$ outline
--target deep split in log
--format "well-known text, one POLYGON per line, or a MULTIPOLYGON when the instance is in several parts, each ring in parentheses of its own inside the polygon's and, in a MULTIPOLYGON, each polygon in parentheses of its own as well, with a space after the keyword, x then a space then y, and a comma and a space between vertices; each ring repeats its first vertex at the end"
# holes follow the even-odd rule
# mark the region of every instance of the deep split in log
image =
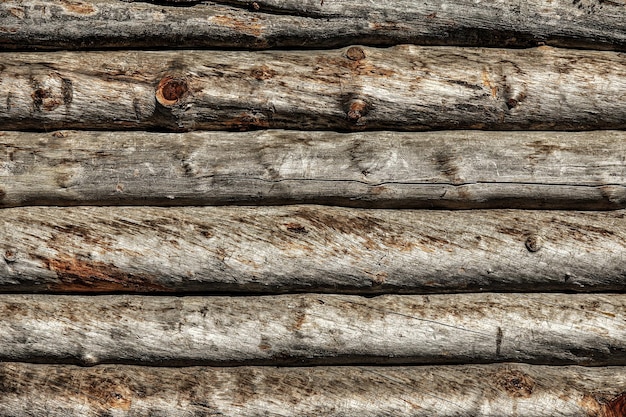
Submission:
POLYGON ((361 293, 365 294, 476 291, 623 291, 626 263, 626 222, 623 211, 595 212, 488 210, 464 211, 374 210, 316 206, 240 207, 168 208, 140 207, 35 207, 4 209, 0 221, 0 290, 16 292, 248 292, 264 293, 301 291, 361 293))
POLYGON ((511 1, 479 2, 468 0, 419 2, 407 0, 388 2, 373 2, 325 0, 293 1, 259 0, 228 0, 209 3, 193 0, 186 2, 172 1, 138 2, 130 3, 117 0, 6 0, 0 3, 0 49, 160 48, 165 47, 273 48, 333 47, 356 43, 376 45, 389 45, 405 43, 438 45, 528 47, 543 43, 559 46, 626 50, 626 27, 623 1, 569 0, 527 0, 522 4, 511 1))
POLYGON ((50 133, 6 132, 0 132, 0 208, 30 205, 130 205, 192 206, 234 204, 253 205, 298 204, 326 204, 355 207, 384 208, 432 208, 617 209, 626 207, 626 133, 618 131, 570 132, 492 132, 458 131, 405 133, 395 132, 366 132, 347 134, 327 132, 277 131, 162 133, 61 131, 50 133))
POLYGON ((51 417, 156 416, 194 416, 217 415, 227 417, 280 416, 285 417, 310 416, 342 417, 348 416, 465 417, 515 416, 530 417, 623 417, 626 398, 626 370, 621 367, 597 368, 532 366, 515 364, 405 367, 328 367, 294 368, 255 367, 219 368, 194 367, 174 369, 107 365, 85 368, 70 366, 5 363, 0 365, 0 417, 21 417, 43 415, 51 417))
POLYGON ((381 130, 482 129, 581 130, 626 128, 626 54, 613 52, 561 50, 545 47, 523 50, 440 47, 422 47, 407 45, 383 49, 354 47, 328 51, 235 52, 231 51, 105 52, 3 53, 0 75, 0 124, 4 130, 99 129, 243 130, 265 128, 281 128, 307 130, 381 130))
POLYGON ((322 294, 234 297, 158 297, 122 295, 108 296, 0 295, 0 360, 13 361, 94 365, 101 363, 160 365, 240 365, 447 364, 510 362, 522 362, 535 364, 626 365, 626 322, 622 319, 626 306, 626 295, 568 294, 488 294, 411 295, 387 295, 370 298, 355 296, 322 294))

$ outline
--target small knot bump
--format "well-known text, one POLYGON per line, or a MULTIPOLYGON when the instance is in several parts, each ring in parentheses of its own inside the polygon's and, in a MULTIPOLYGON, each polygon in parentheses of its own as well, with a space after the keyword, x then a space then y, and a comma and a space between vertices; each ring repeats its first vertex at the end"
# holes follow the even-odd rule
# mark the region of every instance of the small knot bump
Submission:
POLYGON ((164 106, 171 106, 179 102, 188 91, 188 86, 187 81, 181 78, 176 78, 169 76, 165 76, 160 82, 157 88, 156 95, 157 101, 164 106))
POLYGON ((348 49, 346 53, 346 57, 351 60, 354 61, 359 61, 363 59, 366 57, 365 53, 363 49, 359 47, 353 46, 348 49))
POLYGON ((260 6, 257 2, 252 2, 250 6, 253 11, 259 11, 261 7, 260 6))
POLYGON ((542 246, 541 238, 537 235, 532 235, 528 236, 525 242, 526 249, 530 252, 536 252, 540 250, 542 246))
POLYGON ((354 99, 349 101, 347 105, 347 119, 353 122, 358 122, 367 112, 368 106, 366 102, 360 99, 354 99))
POLYGON ((13 249, 7 249, 4 254, 4 258, 7 263, 12 263, 17 261, 17 252, 13 249))

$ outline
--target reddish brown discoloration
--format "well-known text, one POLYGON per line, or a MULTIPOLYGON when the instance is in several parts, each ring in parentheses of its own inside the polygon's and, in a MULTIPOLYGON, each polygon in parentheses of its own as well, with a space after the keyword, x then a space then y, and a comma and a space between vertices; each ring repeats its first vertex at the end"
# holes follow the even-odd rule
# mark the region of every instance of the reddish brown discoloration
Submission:
POLYGON ((96 11, 92 5, 78 1, 66 0, 60 0, 60 2, 64 7, 68 11, 78 14, 90 14, 96 11))
POLYGON ((602 411, 604 417, 626 417, 626 393, 623 393, 618 396, 614 398, 607 403, 602 405, 602 411))
POLYGON ((257 18, 242 19, 241 17, 237 17, 228 15, 223 15, 221 16, 214 16, 211 20, 220 25, 234 30, 241 33, 257 37, 261 36, 263 32, 263 26, 259 23, 259 19, 257 18))
POLYGON ((499 387, 512 397, 517 398, 527 398, 532 395, 535 385, 535 381, 528 375, 518 370, 504 368, 498 371, 494 376, 499 387))
POLYGON ((253 68, 250 72, 251 76, 258 80, 264 80, 269 79, 275 76, 276 72, 267 66, 266 65, 262 65, 262 66, 255 68, 253 68))
POLYGON ((308 232, 304 226, 298 223, 291 222, 293 223, 288 223, 285 225, 288 231, 295 233, 302 234, 307 234, 308 232))
POLYGON ((41 258, 46 268, 56 273, 60 283, 50 285, 49 289, 53 291, 72 292, 109 292, 128 291, 151 292, 171 292, 172 289, 153 283, 148 277, 130 274, 110 264, 94 261, 86 261, 73 258, 61 258, 55 259, 41 258))
POLYGON ((237 117, 226 120, 222 123, 220 125, 229 130, 238 130, 243 131, 247 130, 251 128, 269 128, 270 124, 263 114, 253 114, 244 112, 237 117))
POLYGON ((157 101, 164 106, 170 106, 179 102, 185 95, 188 92, 189 88, 185 79, 166 76, 160 82, 157 88, 156 95, 157 101))

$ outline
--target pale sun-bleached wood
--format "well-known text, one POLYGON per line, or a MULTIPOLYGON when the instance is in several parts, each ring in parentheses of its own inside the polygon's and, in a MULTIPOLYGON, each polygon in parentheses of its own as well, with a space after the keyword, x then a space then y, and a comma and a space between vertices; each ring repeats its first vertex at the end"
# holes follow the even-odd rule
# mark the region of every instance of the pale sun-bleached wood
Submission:
POLYGON ((255 367, 216 368, 201 367, 175 368, 158 368, 114 365, 103 365, 87 368, 68 365, 42 365, 18 363, 2 363, 0 367, 0 386, 2 390, 0 417, 23 417, 41 415, 52 417, 101 417, 108 415, 123 417, 167 416, 282 417, 318 416, 333 417, 378 417, 385 416, 408 417, 488 417, 503 416, 536 417, 620 417, 625 405, 626 371, 623 367, 598 368, 534 366, 517 364, 401 367, 319 367, 297 368, 255 367))
POLYGON ((590 294, 489 294, 406 295, 386 295, 370 298, 357 296, 316 294, 234 297, 187 297, 111 295, 100 296, 58 295, 0 295, 0 360, 11 361, 84 364, 113 363, 156 365, 183 365, 378 364, 443 364, 517 362, 541 364, 626 365, 626 322, 622 319, 626 306, 626 295, 590 294))
POLYGON ((236 51, 148 51, 17 53, 3 53, 0 77, 0 125, 6 130, 91 129, 243 130, 261 128, 284 128, 300 130, 381 130, 482 129, 565 130, 626 129, 626 54, 614 52, 565 50, 544 47, 522 50, 477 48, 425 47, 406 45, 384 49, 353 47, 339 50, 250 52, 236 51))
POLYGON ((624 289, 626 262, 626 222, 624 211, 593 212, 498 210, 452 211, 364 209, 296 205, 271 207, 187 207, 167 208, 145 207, 35 207, 2 209, 0 220, 0 291, 73 292, 271 292, 311 291, 352 293, 490 291, 620 291, 624 289))
POLYGON ((32 205, 161 205, 165 206, 238 204, 257 205, 302 203, 384 208, 456 208, 613 209, 626 207, 626 133, 619 131, 569 132, 496 132, 454 131, 406 133, 396 132, 366 132, 347 134, 328 132, 282 131, 168 133, 71 131, 37 133, 4 131, 0 136, 0 207, 32 205))
POLYGON ((556 46, 579 47, 597 49, 626 49, 625 5, 623 0, 604 1, 586 0, 527 0, 522 3, 511 1, 438 0, 425 2, 407 0, 362 2, 358 0, 262 1, 237 0, 210 2, 189 1, 194 7, 179 7, 183 2, 124 2, 117 0, 4 0, 0 5, 0 48, 11 49, 37 48, 43 49, 179 47, 265 48, 278 47, 331 47, 357 43, 377 45, 390 45, 404 43, 472 46, 533 46, 542 42, 556 46))

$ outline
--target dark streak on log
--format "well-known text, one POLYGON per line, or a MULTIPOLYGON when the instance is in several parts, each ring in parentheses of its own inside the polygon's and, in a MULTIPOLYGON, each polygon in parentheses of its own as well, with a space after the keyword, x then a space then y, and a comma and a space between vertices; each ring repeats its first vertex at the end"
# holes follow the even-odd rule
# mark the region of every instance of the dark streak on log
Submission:
POLYGON ((198 367, 177 369, 106 365, 87 368, 59 365, 38 365, 5 363, 0 366, 0 387, 3 399, 0 403, 0 416, 21 417, 45 414, 50 417, 102 417, 109 416, 136 417, 148 415, 250 417, 262 415, 279 415, 285 417, 320 415, 331 417, 359 416, 372 417, 384 415, 419 417, 516 415, 526 417, 623 417, 623 410, 614 406, 624 398, 624 368, 606 368, 552 367, 507 364, 503 365, 482 365, 402 367, 344 367, 286 368, 262 367, 214 368, 198 367))
POLYGON ((220 1, 209 4, 195 0, 183 2, 176 1, 126 2, 110 0, 73 1, 65 0, 13 0, 0 2, 0 49, 64 49, 196 47, 257 49, 268 48, 322 48, 344 46, 354 43, 376 45, 415 44, 508 47, 525 47, 547 44, 556 46, 626 50, 626 25, 623 18, 624 5, 621 1, 575 0, 526 0, 522 6, 508 2, 487 3, 464 0, 451 1, 441 0, 425 3, 404 0, 392 3, 348 1, 254 1, 220 1))

